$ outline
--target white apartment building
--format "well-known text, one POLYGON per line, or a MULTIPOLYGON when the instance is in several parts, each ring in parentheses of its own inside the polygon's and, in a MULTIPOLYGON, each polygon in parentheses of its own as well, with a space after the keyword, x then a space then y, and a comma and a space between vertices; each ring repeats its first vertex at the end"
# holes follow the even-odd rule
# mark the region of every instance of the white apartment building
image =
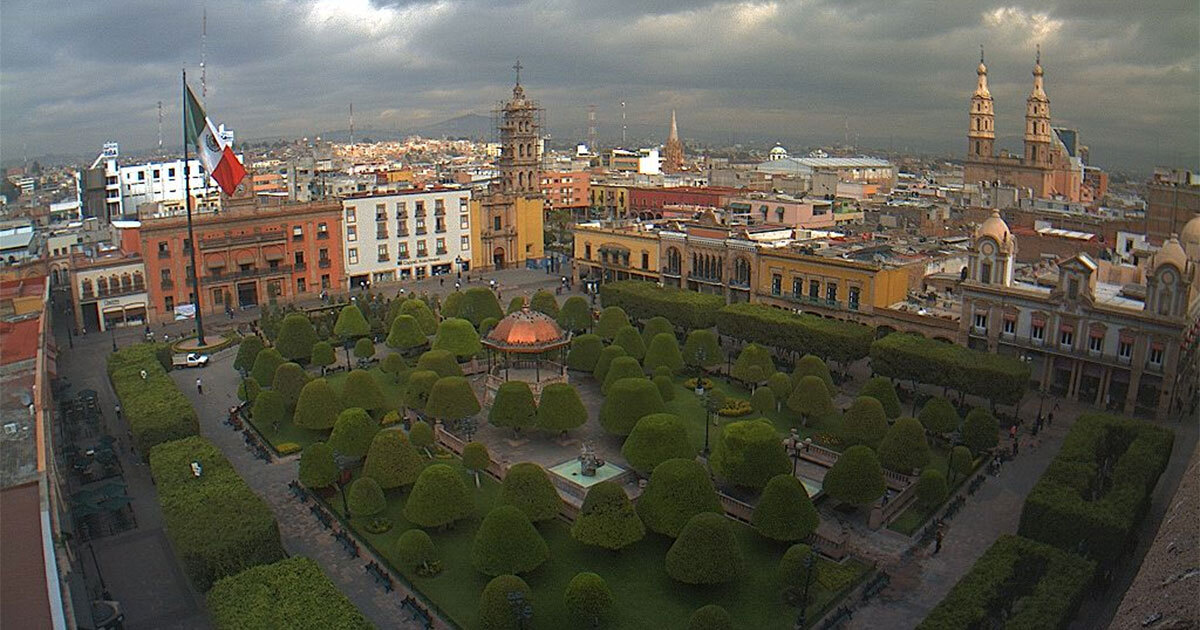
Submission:
POLYGON ((357 196, 343 200, 343 245, 345 272, 351 289, 378 284, 450 274, 469 270, 471 254, 470 204, 471 194, 470 189, 445 187, 392 193, 357 196))

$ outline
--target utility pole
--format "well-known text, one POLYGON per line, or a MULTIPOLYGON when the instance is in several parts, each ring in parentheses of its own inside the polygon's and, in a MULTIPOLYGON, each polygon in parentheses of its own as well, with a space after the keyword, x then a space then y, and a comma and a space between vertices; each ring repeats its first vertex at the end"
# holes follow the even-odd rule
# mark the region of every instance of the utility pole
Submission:
POLYGON ((207 15, 205 7, 202 14, 202 31, 201 54, 201 63, 200 61, 202 93, 201 98, 203 108, 207 109, 207 103, 206 98, 207 94, 206 87, 206 56, 207 42, 206 31, 207 15))
POLYGON ((621 103, 622 135, 622 148, 624 148, 627 141, 626 137, 627 133, 626 118, 626 104, 624 100, 621 103))
POLYGON ((158 123, 158 155, 161 156, 163 152, 163 117, 162 102, 160 99, 157 103, 158 123))
POLYGON ((353 105, 352 101, 349 105, 349 144, 353 147, 355 143, 354 140, 354 124, 353 105))
POLYGON ((588 143, 589 149, 594 155, 596 152, 597 135, 596 126, 596 119, 595 104, 588 105, 588 143))

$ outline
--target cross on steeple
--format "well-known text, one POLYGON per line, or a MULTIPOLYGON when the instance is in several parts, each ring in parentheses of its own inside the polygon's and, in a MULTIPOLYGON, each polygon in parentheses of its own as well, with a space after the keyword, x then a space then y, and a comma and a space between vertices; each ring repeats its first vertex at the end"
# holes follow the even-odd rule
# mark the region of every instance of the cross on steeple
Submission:
POLYGON ((983 64, 984 62, 984 47, 981 43, 980 46, 980 63, 983 64))
POLYGON ((1040 65, 1040 43, 1039 43, 1037 44, 1036 45, 1036 58, 1035 63, 1039 65, 1040 65))
POLYGON ((520 83, 520 71, 523 67, 518 58, 513 67, 516 72, 516 84, 519 85, 520 83))

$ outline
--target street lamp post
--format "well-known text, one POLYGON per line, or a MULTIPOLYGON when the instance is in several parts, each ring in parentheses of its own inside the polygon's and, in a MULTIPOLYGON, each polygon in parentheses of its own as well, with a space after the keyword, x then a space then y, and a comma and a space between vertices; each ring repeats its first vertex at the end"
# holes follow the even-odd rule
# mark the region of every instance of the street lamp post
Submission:
POLYGON ((109 326, 110 333, 112 345, 112 350, 114 353, 118 351, 118 349, 115 337, 115 329, 111 326, 109 326))
POLYGON ((805 573, 805 583, 800 608, 799 615, 796 626, 797 630, 803 629, 807 622, 806 615, 806 610, 808 602, 809 592, 812 576, 814 561, 814 553, 810 551, 809 555, 804 559, 805 573))
POLYGON ((703 383, 703 376, 698 377, 695 392, 699 399, 705 411, 704 422, 704 445, 702 453, 707 462, 710 454, 709 435, 709 425, 711 422, 711 397, 707 395, 703 383))

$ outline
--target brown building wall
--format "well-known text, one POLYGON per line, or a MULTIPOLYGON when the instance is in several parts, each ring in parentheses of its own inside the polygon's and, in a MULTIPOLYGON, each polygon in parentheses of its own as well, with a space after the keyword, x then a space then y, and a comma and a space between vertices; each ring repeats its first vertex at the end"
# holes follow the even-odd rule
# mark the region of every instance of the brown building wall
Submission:
POLYGON ((1180 232, 1185 224, 1194 217, 1200 215, 1200 186, 1192 186, 1168 184, 1152 184, 1148 187, 1148 193, 1145 230, 1148 237, 1154 242, 1159 243, 1180 232))
POLYGON ((541 173, 541 188, 545 202, 545 210, 549 211, 566 209, 579 210, 587 208, 590 202, 590 173, 586 171, 549 171, 541 173))

